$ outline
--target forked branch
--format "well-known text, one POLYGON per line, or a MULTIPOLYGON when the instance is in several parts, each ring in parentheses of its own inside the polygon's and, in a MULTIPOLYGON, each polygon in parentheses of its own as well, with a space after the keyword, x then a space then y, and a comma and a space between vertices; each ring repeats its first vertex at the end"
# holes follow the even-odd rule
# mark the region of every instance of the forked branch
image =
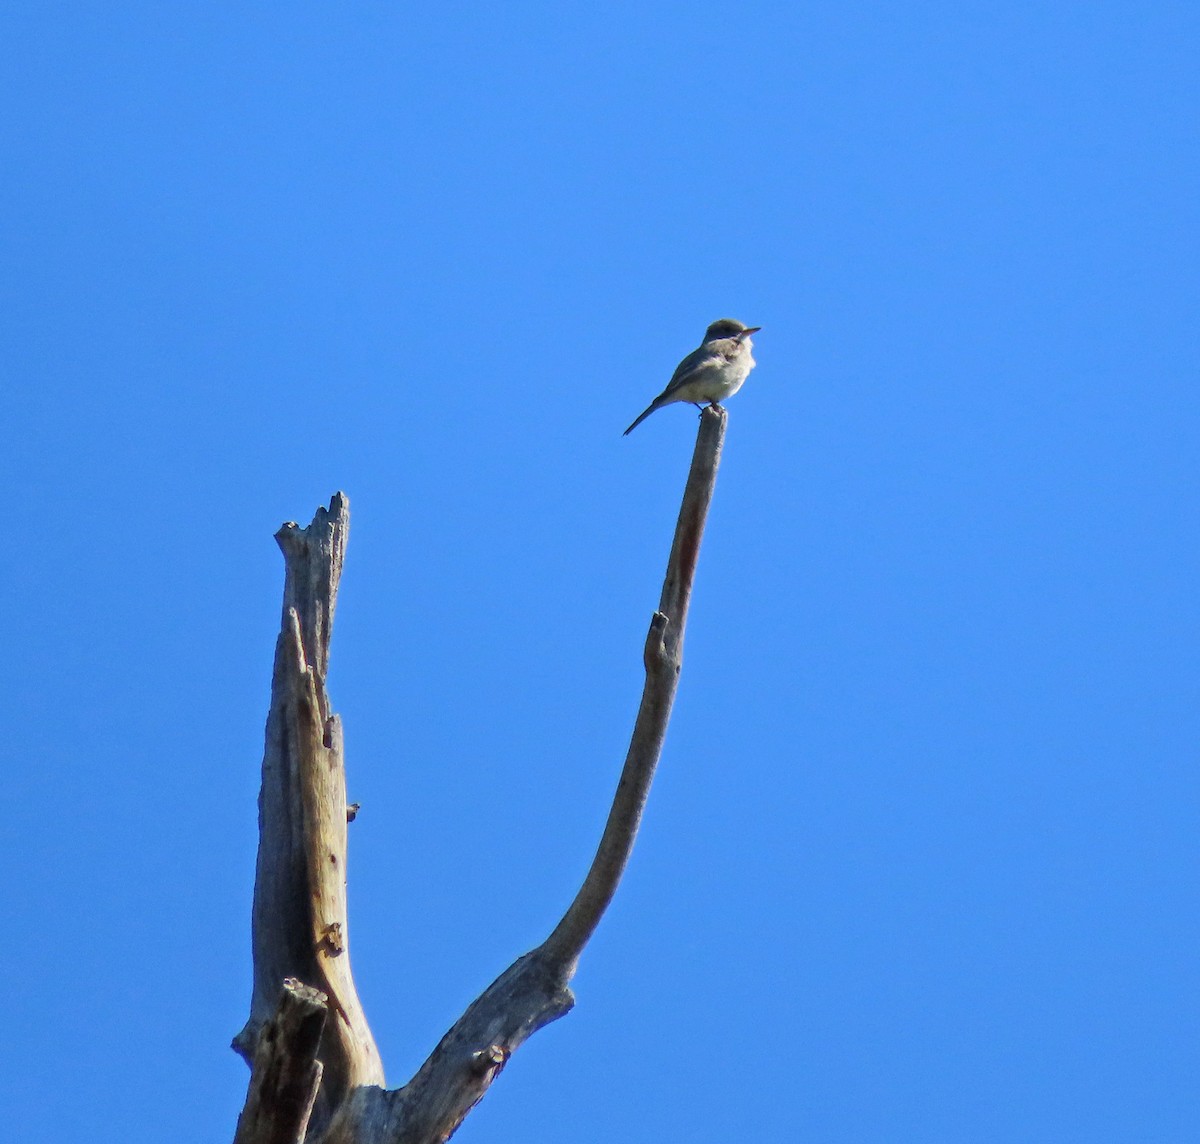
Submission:
POLYGON ((329 635, 348 519, 346 500, 339 494, 305 531, 288 525, 278 535, 288 561, 288 577, 260 802, 260 853, 255 895, 255 992, 250 1022, 234 1044, 251 1058, 283 976, 299 976, 329 993, 331 1037, 327 1028, 319 1056, 326 1069, 308 1138, 327 1144, 439 1144, 448 1139, 520 1045, 538 1029, 568 1012, 575 1002, 569 986, 583 950, 612 899, 629 859, 662 748, 679 680, 687 614, 707 512, 712 499, 726 425, 725 409, 709 406, 703 412, 659 604, 650 625, 644 652, 646 680, 627 756, 597 853, 579 892, 547 940, 515 962, 469 1006, 407 1085, 397 1090, 383 1090, 382 1068, 354 989, 345 948, 345 800, 340 728, 324 690, 329 635), (294 864, 292 881, 280 874, 284 857, 294 864), (268 844, 279 851, 279 861, 263 855, 268 844), (281 770, 267 763, 278 756, 285 760, 281 770))

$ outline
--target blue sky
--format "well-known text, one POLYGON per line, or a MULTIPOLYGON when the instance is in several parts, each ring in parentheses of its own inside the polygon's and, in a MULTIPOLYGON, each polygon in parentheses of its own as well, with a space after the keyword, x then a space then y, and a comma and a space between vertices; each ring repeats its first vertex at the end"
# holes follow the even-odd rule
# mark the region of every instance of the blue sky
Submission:
POLYGON ((257 773, 283 570, 270 534, 345 489, 354 513, 329 686, 346 725, 350 797, 364 806, 351 834, 350 895, 354 970, 393 1085, 403 1083, 472 996, 552 927, 590 861, 637 706, 642 638, 658 592, 696 420, 679 405, 620 435, 717 316, 759 324, 756 371, 736 399, 693 603, 680 698, 634 862, 576 977, 577 1010, 522 1048, 455 1141, 1148 1142, 1191 1140, 1197 1120, 1197 571, 1200 14, 1193 4, 533 4, 7 5, 1 20, 5 105, 0 318, 8 540, 4 837, 10 1030, 0 1076, 0 1112, 21 1142, 228 1140, 245 1091, 246 1069, 226 1046, 247 1015, 257 773))

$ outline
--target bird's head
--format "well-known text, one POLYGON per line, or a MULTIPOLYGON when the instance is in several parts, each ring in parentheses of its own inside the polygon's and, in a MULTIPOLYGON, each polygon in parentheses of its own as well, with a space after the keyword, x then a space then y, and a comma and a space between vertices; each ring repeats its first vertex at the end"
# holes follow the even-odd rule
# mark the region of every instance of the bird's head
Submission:
POLYGON ((747 327, 741 322, 733 319, 723 318, 715 321, 707 328, 704 338, 705 343, 715 340, 730 338, 736 338, 739 342, 761 329, 761 327, 747 327))

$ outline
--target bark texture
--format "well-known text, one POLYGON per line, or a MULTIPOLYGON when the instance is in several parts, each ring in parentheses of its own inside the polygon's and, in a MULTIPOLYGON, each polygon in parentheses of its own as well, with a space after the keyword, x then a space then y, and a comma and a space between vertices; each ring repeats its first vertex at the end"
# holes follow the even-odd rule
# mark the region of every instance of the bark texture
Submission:
POLYGON ((573 902, 547 940, 512 964, 467 1008, 411 1080, 401 1089, 384 1089, 383 1069, 350 975, 345 890, 347 812, 340 722, 331 712, 325 686, 332 622, 348 527, 348 504, 339 493, 305 530, 288 523, 276 534, 287 563, 283 618, 277 648, 260 799, 260 841, 253 914, 254 984, 250 1018, 234 1045, 253 1066, 250 1094, 239 1127, 238 1144, 307 1139, 322 1144, 436 1144, 448 1139, 527 1037, 573 1008, 570 984, 582 952, 612 899, 631 853, 661 751, 679 680, 686 619, 704 525, 715 485, 726 423, 723 407, 704 409, 658 608, 652 618, 644 649, 645 685, 627 756, 596 856, 573 902), (311 1011, 301 1033, 287 1034, 298 981, 317 987, 329 1000, 314 1059, 306 1055, 316 1027, 311 1011), (306 1128, 298 1127, 306 1083, 314 1089, 306 1128), (273 1121, 269 1105, 274 1098, 282 1110, 273 1121))
POLYGON ((260 1031, 254 1060, 251 1084, 233 1144, 301 1144, 305 1139, 324 1068, 318 1056, 327 1014, 325 995, 290 978, 285 981, 275 1014, 260 1031))
POLYGON ((259 800, 259 844, 252 918, 253 988, 249 1018, 233 1045, 253 1066, 262 1030, 273 1014, 285 979, 295 979, 326 994, 330 1006, 318 1054, 324 1070, 309 1127, 310 1136, 320 1131, 354 1087, 384 1084, 382 1064, 355 989, 350 967, 346 890, 347 813, 341 724, 331 710, 325 684, 332 626, 349 527, 349 505, 340 493, 304 529, 288 522, 275 535, 285 559, 283 615, 276 650, 259 800))

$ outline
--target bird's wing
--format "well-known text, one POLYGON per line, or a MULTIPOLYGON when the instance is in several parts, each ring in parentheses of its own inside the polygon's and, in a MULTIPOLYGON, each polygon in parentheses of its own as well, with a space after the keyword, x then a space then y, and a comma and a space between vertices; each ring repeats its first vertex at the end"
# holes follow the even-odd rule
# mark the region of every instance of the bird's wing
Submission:
POLYGON ((725 355, 713 349, 713 344, 709 343, 701 346, 689 354, 680 362, 660 398, 666 398, 693 380, 706 369, 725 360, 725 355))

